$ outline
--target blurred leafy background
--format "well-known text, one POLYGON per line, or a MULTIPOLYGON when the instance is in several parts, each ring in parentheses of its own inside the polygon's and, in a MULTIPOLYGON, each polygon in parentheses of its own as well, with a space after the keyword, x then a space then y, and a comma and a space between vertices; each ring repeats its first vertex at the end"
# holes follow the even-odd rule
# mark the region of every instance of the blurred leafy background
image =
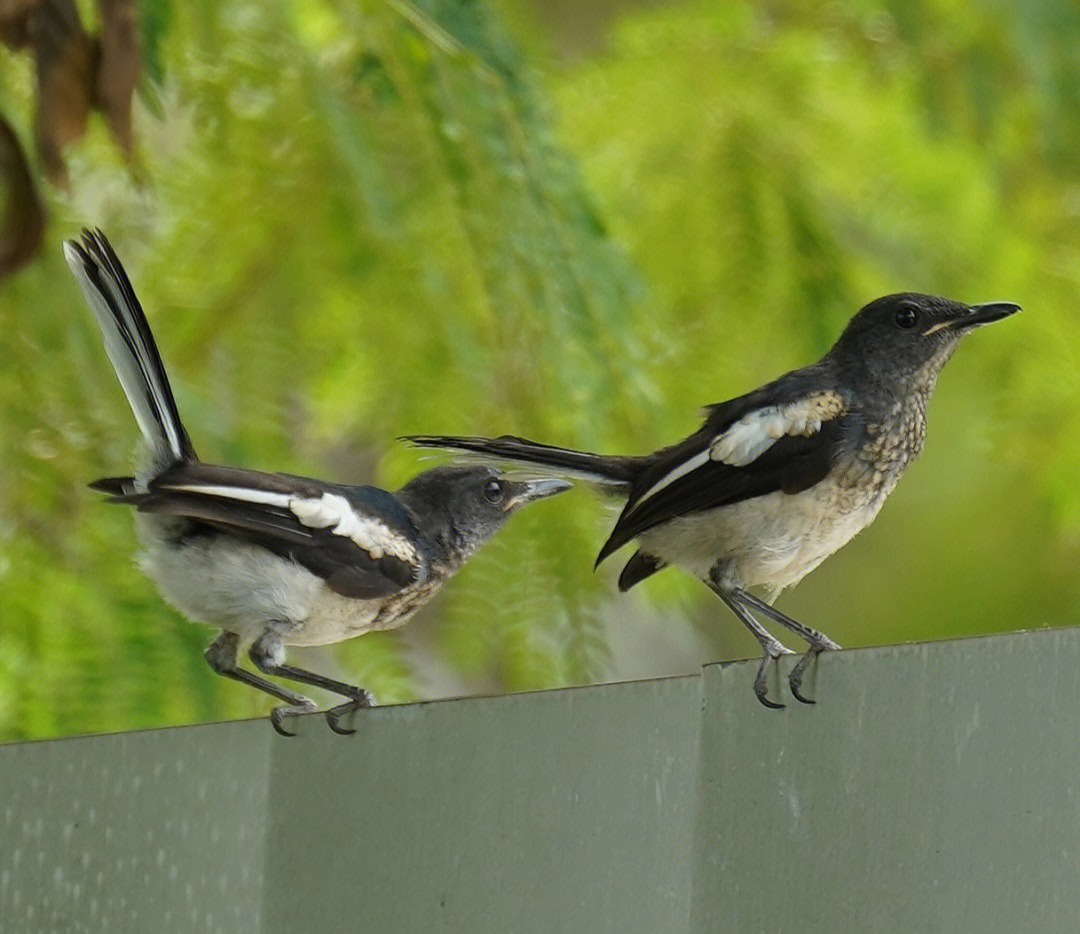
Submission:
MULTIPOLYGON (((395 487, 431 463, 394 440, 406 432, 522 433, 541 440, 608 451, 643 452, 696 428, 699 406, 734 395, 823 353, 861 303, 898 289, 1021 302, 1024 315, 969 339, 946 370, 932 404, 927 448, 873 526, 778 604, 849 646, 1075 623, 1080 615, 1080 376, 1080 14, 1069 0, 1022 4, 928 0, 817 4, 696 1, 576 4, 561 0, 193 0, 144 0, 140 8, 143 75, 135 101, 135 161, 126 163, 100 117, 66 153, 70 192, 43 186, 50 219, 38 258, 0 286, 0 739, 14 739, 264 714, 272 701, 212 674, 201 656, 212 632, 184 621, 137 571, 129 513, 103 505, 84 483, 127 468, 136 430, 58 244, 85 224, 100 225, 114 241, 147 308, 196 447, 205 459, 395 487)), ((756 644, 701 585, 675 569, 622 596, 615 593, 618 560, 591 572, 611 509, 582 489, 525 511, 406 628, 291 657, 372 687, 384 702, 690 672, 707 661, 756 653, 756 644)), ((0 111, 26 140, 36 104, 32 60, 0 49, 0 111)))

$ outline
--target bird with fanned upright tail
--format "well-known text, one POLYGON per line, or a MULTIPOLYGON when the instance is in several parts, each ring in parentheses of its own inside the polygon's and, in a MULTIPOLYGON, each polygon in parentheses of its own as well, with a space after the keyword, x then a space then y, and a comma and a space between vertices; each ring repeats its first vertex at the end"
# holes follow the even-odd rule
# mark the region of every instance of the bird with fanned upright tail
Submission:
POLYGON ((143 436, 142 457, 133 476, 109 478, 90 484, 115 502, 136 507, 137 531, 145 552, 141 565, 169 601, 189 617, 221 628, 205 655, 215 672, 262 690, 284 702, 270 715, 275 729, 288 736, 284 718, 316 709, 309 698, 240 666, 237 652, 248 643, 250 660, 263 673, 315 686, 348 699, 325 713, 331 729, 340 733, 354 732, 341 724, 343 717, 373 703, 370 694, 362 688, 285 663, 286 647, 335 643, 371 631, 399 626, 434 594, 524 504, 566 490, 571 484, 559 479, 510 480, 488 466, 438 467, 421 473, 396 492, 274 473, 206 464, 198 459, 183 425, 150 327, 119 259, 100 231, 84 231, 81 242, 67 241, 64 253, 95 315, 109 357, 143 436))

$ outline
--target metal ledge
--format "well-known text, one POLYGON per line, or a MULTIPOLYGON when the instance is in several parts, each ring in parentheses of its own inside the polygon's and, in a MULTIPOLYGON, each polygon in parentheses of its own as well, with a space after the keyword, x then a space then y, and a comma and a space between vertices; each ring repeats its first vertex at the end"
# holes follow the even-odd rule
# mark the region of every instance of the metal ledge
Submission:
POLYGON ((710 666, 694 677, 381 708, 364 713, 354 737, 333 736, 318 716, 303 718, 294 739, 280 738, 264 720, 0 746, 0 931, 430 932, 800 932, 1070 932, 1080 928, 1080 632, 1070 628, 824 655, 816 673, 817 706, 768 711, 749 691, 756 661, 710 666))

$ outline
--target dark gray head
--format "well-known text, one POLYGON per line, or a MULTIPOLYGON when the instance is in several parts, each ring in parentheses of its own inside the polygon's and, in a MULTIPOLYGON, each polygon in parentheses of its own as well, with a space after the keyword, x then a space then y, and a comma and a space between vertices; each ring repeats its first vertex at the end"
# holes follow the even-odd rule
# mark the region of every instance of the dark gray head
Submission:
POLYGON ((1008 302, 995 302, 971 306, 944 298, 916 293, 899 293, 880 298, 867 305, 854 316, 827 356, 844 372, 863 378, 869 376, 892 383, 900 383, 903 389, 931 389, 942 367, 952 354, 962 337, 977 327, 1006 317, 1020 310, 1018 305, 1008 302))
POLYGON ((496 533, 511 514, 526 503, 553 495, 570 488, 572 484, 560 479, 510 480, 488 465, 452 466, 437 467, 419 474, 397 492, 398 497, 413 514, 420 529, 454 560, 464 560, 496 533))

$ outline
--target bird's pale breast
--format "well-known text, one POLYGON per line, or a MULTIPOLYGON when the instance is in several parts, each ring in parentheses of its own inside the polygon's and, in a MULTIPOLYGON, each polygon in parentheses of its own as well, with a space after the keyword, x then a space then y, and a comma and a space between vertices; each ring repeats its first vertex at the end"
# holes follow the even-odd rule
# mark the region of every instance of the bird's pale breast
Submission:
POLYGON ((318 645, 334 643, 374 629, 391 628, 401 624, 439 589, 446 575, 435 575, 390 597, 373 600, 346 597, 332 591, 322 579, 295 562, 256 545, 230 539, 223 548, 222 539, 212 536, 186 540, 180 549, 170 533, 175 521, 155 516, 138 515, 137 522, 140 540, 146 549, 140 563, 168 601, 191 619, 236 633, 246 643, 260 636, 270 626, 279 630, 286 645, 318 645))
POLYGON ((872 522, 904 471, 921 448, 925 432, 924 406, 917 404, 889 413, 888 426, 868 425, 858 444, 841 452, 828 476, 813 486, 796 494, 775 492, 711 510, 680 516, 639 536, 644 551, 663 555, 665 559, 704 579, 718 562, 721 566, 722 578, 731 585, 742 587, 762 585, 776 591, 795 584, 872 522))

